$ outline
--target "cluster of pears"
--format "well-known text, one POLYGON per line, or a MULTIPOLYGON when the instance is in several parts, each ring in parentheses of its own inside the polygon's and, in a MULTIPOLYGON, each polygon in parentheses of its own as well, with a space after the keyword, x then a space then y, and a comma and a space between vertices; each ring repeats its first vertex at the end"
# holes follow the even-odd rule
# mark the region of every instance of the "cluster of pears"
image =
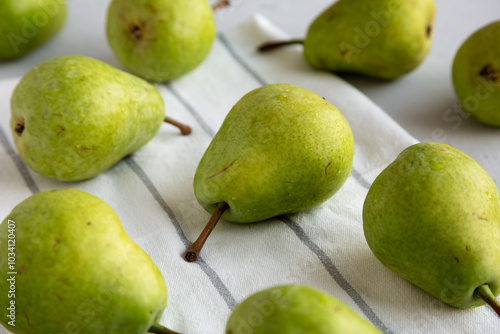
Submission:
MULTIPOLYGON (((162 275, 151 259, 125 233, 114 211, 101 199, 80 190, 63 189, 43 192, 32 196, 17 205, 0 225, 0 247, 7 249, 15 246, 16 266, 0 274, 0 288, 16 294, 15 305, 7 293, 0 296, 0 304, 25 315, 16 319, 16 327, 9 323, 9 317, 0 319, 0 323, 14 333, 37 332, 56 332, 62 328, 87 333, 176 333, 158 324, 167 302, 167 291, 162 275), (8 240, 13 232, 21 242, 14 246, 8 240)), ((368 244, 379 260, 389 268, 444 302, 456 307, 466 308, 489 304, 500 316, 500 304, 495 296, 500 292, 500 271, 496 263, 500 255, 500 199, 497 188, 488 173, 468 155, 448 145, 439 143, 420 143, 407 148, 376 179, 367 194, 363 208, 364 231, 368 244)), ((290 285, 266 289, 251 296, 238 305, 227 321, 226 333, 295 333, 299 332, 358 333, 380 333, 376 328, 338 300, 318 290, 306 286, 290 285)), ((0 267, 9 268, 8 255, 0 256, 0 267)))
MULTIPOLYGON (((339 0, 319 15, 310 25, 304 40, 275 41, 263 43, 258 49, 264 52, 289 44, 303 44, 305 60, 314 68, 340 73, 354 73, 380 79, 395 79, 412 71, 420 65, 427 55, 432 44, 435 9, 434 0, 377 0, 367 1, 339 0)), ((495 21, 477 30, 463 43, 455 56, 452 69, 452 79, 455 90, 464 110, 479 121, 487 125, 500 126, 500 34, 500 21, 495 21)))
MULTIPOLYGON (((112 0, 108 8, 106 26, 106 36, 115 55, 127 70, 147 80, 154 81, 168 81, 184 75, 200 65, 209 53, 217 32, 212 10, 228 5, 229 1, 221 1, 211 7, 207 0, 193 0, 188 3, 182 0, 156 0, 152 1, 112 0)), ((0 3, 0 11, 2 18, 0 25, 0 61, 18 58, 28 53, 48 40, 60 31, 66 20, 67 12, 66 0, 5 0, 0 3)))
MULTIPOLYGON (((14 222, 17 240, 23 240, 16 249, 17 284, 24 286, 16 295, 16 312, 26 315, 11 327, 6 318, 0 322, 15 333, 34 332, 55 332, 70 328, 81 333, 176 333, 157 324, 166 306, 167 290, 160 272, 153 262, 125 233, 115 213, 105 202, 80 190, 64 189, 43 192, 32 196, 16 206, 0 226, 0 247, 7 248, 9 229, 14 222), (93 252, 87 251, 91 243, 93 252)), ((353 136, 348 123, 338 109, 313 92, 292 84, 272 84, 254 90, 245 95, 232 109, 201 160, 196 173, 194 185, 197 198, 207 211, 218 211, 228 221, 244 223, 264 220, 277 215, 309 209, 324 202, 340 189, 351 172, 354 149, 353 136), (265 189, 270 184, 277 190, 272 192, 265 189), (278 149, 284 147, 295 147, 292 151, 278 149), (260 173, 251 172, 258 164, 260 173), (244 185, 252 179, 252 188, 244 185)), ((101 80, 106 83, 106 70, 123 81, 138 80, 139 87, 131 85, 130 90, 146 91, 151 88, 140 79, 121 72, 93 59, 79 59, 74 56, 66 56, 43 64, 26 77, 19 87, 36 92, 36 82, 41 81, 40 89, 68 89, 63 85, 72 85, 89 80, 93 86, 100 83, 84 69, 95 66, 101 80), (66 84, 59 79, 43 81, 44 72, 54 73, 54 69, 63 73, 72 73, 76 80, 66 84), (87 65, 81 68, 72 63, 87 65)), ((335 318, 328 320, 325 328, 348 328, 353 318, 361 329, 373 327, 338 301, 320 292, 304 287, 283 287, 283 296, 277 305, 285 318, 290 311, 302 312, 309 302, 320 301, 335 308, 335 318)), ((316 321, 316 317, 285 325, 292 330, 316 321)), ((157 128, 162 119, 162 110, 158 110, 147 123, 157 128)), ((2 295, 0 302, 8 308, 10 301, 7 295, 2 295)), ((24 115, 26 131, 34 115, 24 115)), ((10 284, 7 275, 0 284, 3 291, 10 284)), ((244 302, 232 317, 245 314, 244 302)), ((46 114, 53 107, 56 99, 47 101, 46 114)), ((7 257, 0 255, 0 266, 7 267, 7 257)), ((71 130, 84 131, 71 129, 69 123, 62 123, 71 130)), ((22 100, 13 99, 22 106, 22 100)))
POLYGON ((0 61, 14 59, 24 56, 53 37, 56 33, 60 31, 66 20, 67 14, 67 5, 66 0, 2 0, 0 3, 0 61))
POLYGON ((316 18, 309 27, 305 39, 280 42, 269 42, 260 46, 258 50, 265 51, 287 44, 301 43, 304 47, 304 55, 307 62, 314 68, 341 73, 348 72, 386 80, 397 78, 415 69, 424 60, 430 49, 432 43, 435 8, 434 0, 338 0, 316 18))
MULTIPOLYGON (((18 204, 0 225, 0 247, 7 249, 14 247, 16 268, 0 273, 0 287, 9 293, 0 295, 0 306, 24 317, 0 317, 0 323, 14 333, 54 333, 62 330, 88 334, 100 333, 177 334, 158 323, 167 305, 167 289, 161 273, 153 261, 125 232, 115 212, 102 200, 84 191, 73 189, 63 189, 42 192, 32 196, 18 204), (9 235, 14 233, 20 242, 13 246, 9 241, 9 235)), ((263 290, 251 296, 237 306, 228 319, 226 329, 226 334, 261 333, 380 333, 375 327, 337 299, 319 290, 307 286, 295 285, 285 285, 263 290)), ((6 268, 10 265, 7 256, 0 256, 0 266, 6 268)))
POLYGON ((0 297, 1 310, 14 310, 14 317, 0 316, 0 323, 12 333, 79 333, 83 334, 114 333, 144 334, 148 333, 175 334, 158 323, 167 304, 167 289, 162 274, 151 259, 126 233, 113 209, 102 200, 86 192, 74 189, 44 191, 29 197, 16 206, 0 225, 0 247, 15 254, 15 265, 9 264, 7 254, 3 252, 0 256, 0 268, 9 268, 0 272, 0 297), (16 243, 12 245, 10 235, 15 235, 16 243))
MULTIPOLYGON (((78 181, 91 178, 108 169, 118 161, 143 146, 153 138, 164 121, 177 125, 183 134, 190 134, 191 128, 165 116, 164 103, 156 88, 143 79, 154 81, 165 81, 180 77, 198 66, 208 54, 215 36, 215 26, 212 9, 206 0, 198 0, 194 2, 157 0, 142 2, 123 0, 113 0, 108 8, 107 31, 108 40, 117 57, 132 74, 127 73, 97 60, 82 56, 63 56, 47 60, 30 70, 18 84, 11 98, 11 128, 16 148, 24 162, 35 171, 47 177, 65 181, 78 181)), ((38 18, 41 14, 52 19, 25 42, 18 45, 0 37, 0 59, 18 56, 32 49, 50 37, 61 27, 66 15, 66 1, 60 0, 26 1, 22 6, 11 0, 2 2, 0 8, 7 19, 0 23, 0 33, 3 25, 11 32, 2 34, 8 38, 18 29, 20 34, 31 30, 31 26, 21 26, 19 16, 38 18), (12 53, 11 46, 20 48, 12 53)), ((220 1, 213 8, 224 6, 220 1)))
POLYGON ((500 292, 500 203, 497 187, 488 173, 472 158, 454 147, 445 144, 429 142, 412 145, 406 149, 384 170, 379 174, 368 191, 363 208, 364 231, 367 243, 377 258, 390 269, 447 304, 461 308, 468 308, 488 304, 500 315, 500 304, 496 298, 500 292))
MULTIPOLYGON (((11 98, 11 127, 16 147, 23 161, 38 173, 62 181, 78 181, 94 177, 151 140, 165 120, 177 125, 185 135, 191 129, 166 117, 162 97, 148 81, 169 81, 194 70, 207 55, 216 36, 212 9, 206 0, 143 1, 113 0, 109 6, 106 33, 113 52, 130 74, 85 56, 63 56, 45 61, 29 71, 18 84, 11 98)), ((158 324, 167 302, 167 290, 162 275, 151 259, 127 236, 113 210, 103 200, 79 190, 65 189, 37 193, 16 206, 0 226, 0 248, 8 248, 9 228, 15 224, 16 237, 22 241, 16 248, 16 283, 24 288, 16 291, 16 311, 23 314, 13 328, 4 317, 0 323, 16 333, 75 331, 82 333, 176 333, 158 324)), ((472 158, 450 146, 438 143, 421 143, 408 148, 376 178, 367 195, 363 207, 364 232, 368 244, 378 259, 393 271, 449 305, 465 308, 489 304, 500 316, 500 270, 496 264, 500 256, 500 202, 497 188, 487 172, 472 158)), ((194 193, 201 206, 213 216, 183 258, 193 262, 220 218, 232 223, 250 223, 314 208, 329 199, 342 187, 352 170, 354 143, 349 124, 337 108, 312 92, 292 84, 271 84, 249 92, 234 105, 200 161, 194 177, 194 193)), ((414 70, 423 60, 431 47, 435 6, 433 0, 381 0, 365 1, 338 0, 312 23, 303 42, 305 60, 315 68, 338 72, 352 72, 383 79, 394 79, 414 70)), ((380 333, 376 328, 334 297, 309 287, 293 285, 270 288, 253 295, 236 307, 227 323, 226 334, 251 333, 346 332, 380 333), (258 323, 252 323, 248 315, 260 314, 258 323)), ((478 47, 500 40, 500 22, 494 22, 469 37, 457 54, 452 72, 455 87, 463 106, 476 118, 490 125, 500 125, 498 82, 500 77, 499 48, 486 51, 478 47), (477 97, 477 85, 483 85, 488 97, 477 97), (471 95, 481 102, 470 109, 471 95)), ((0 59, 11 59, 27 53, 57 33, 66 18, 66 3, 62 0, 39 0, 34 7, 20 7, 10 0, 0 3, 0 11, 33 19, 0 22, 0 59), (36 28, 42 12, 49 23, 36 28)), ((2 292, 11 289, 8 272, 0 273, 2 292)), ((0 296, 1 307, 10 307, 7 293, 0 296)), ((0 254, 0 267, 8 267, 8 258, 0 254)), ((265 44, 263 50, 291 42, 265 44)))

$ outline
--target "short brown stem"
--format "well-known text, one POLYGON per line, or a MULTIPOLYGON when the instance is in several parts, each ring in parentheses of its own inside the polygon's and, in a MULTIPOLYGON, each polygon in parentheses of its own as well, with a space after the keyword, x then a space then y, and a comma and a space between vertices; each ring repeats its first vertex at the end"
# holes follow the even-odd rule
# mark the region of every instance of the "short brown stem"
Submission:
POLYGON ((475 294, 476 294, 482 299, 500 316, 500 303, 491 291, 490 287, 485 284, 476 289, 475 294))
POLYGON ((179 128, 181 132, 183 135, 187 135, 191 133, 191 127, 190 127, 175 120, 165 115, 164 122, 169 123, 179 128))
POLYGON ((218 0, 212 7, 213 11, 215 11, 221 8, 222 8, 226 7, 230 5, 230 1, 228 0, 218 0))
POLYGON ((151 327, 148 331, 149 333, 160 334, 180 334, 180 333, 170 330, 159 324, 156 323, 151 326, 151 327))
POLYGON ((303 44, 304 42, 303 40, 295 39, 291 40, 285 41, 274 41, 266 42, 257 47, 258 52, 266 52, 271 51, 275 49, 280 48, 284 46, 296 44, 303 44))
POLYGON ((196 261, 202 248, 212 231, 213 230, 223 214, 230 206, 226 203, 222 203, 221 205, 217 206, 207 224, 195 242, 188 248, 184 254, 184 259, 188 262, 192 262, 196 261))

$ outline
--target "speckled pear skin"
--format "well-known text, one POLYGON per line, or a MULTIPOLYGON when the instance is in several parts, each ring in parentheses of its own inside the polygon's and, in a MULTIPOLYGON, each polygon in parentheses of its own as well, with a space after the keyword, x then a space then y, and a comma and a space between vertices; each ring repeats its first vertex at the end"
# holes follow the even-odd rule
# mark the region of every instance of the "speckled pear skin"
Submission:
POLYGON ((194 189, 197 200, 211 214, 219 204, 226 202, 229 206, 222 217, 226 221, 242 223, 255 222, 279 215, 302 211, 318 206, 336 193, 341 187, 351 173, 354 150, 353 136, 347 121, 338 109, 313 92, 291 84, 271 84, 251 91, 241 98, 232 108, 201 159, 194 177, 194 189))
POLYGON ((388 80, 397 78, 415 69, 425 58, 432 44, 435 4, 433 0, 340 0, 324 11, 309 27, 304 44, 304 54, 308 63, 316 68, 340 73, 345 72, 355 73, 371 77, 388 80))
POLYGON ((366 197, 363 208, 364 233, 369 246, 377 258, 391 270, 449 305, 461 308, 468 308, 486 304, 483 300, 473 296, 475 289, 484 284, 488 284, 495 297, 500 293, 500 206, 498 190, 490 175, 473 159, 459 150, 446 144, 429 142, 416 144, 407 148, 375 179, 366 197))
POLYGON ((357 314, 349 307, 337 299, 326 293, 311 287, 299 285, 284 285, 266 289, 256 293, 247 298, 236 307, 227 321, 225 334, 305 334, 320 333, 337 334, 382 333, 369 322, 357 314))
MULTIPOLYGON (((16 206, 0 225, 0 246, 4 251, 0 252, 0 288, 2 292, 9 291, 7 268, 8 219, 15 222, 15 273, 15 297, 16 317, 15 328, 7 323, 10 319, 5 316, 0 317, 0 323, 9 331, 16 334, 67 333, 93 334, 97 333, 146 334, 151 325, 160 318, 167 304, 167 289, 161 273, 148 255, 127 235, 114 211, 102 200, 88 193, 74 189, 44 191, 28 198, 16 206)), ((6 310, 11 300, 6 293, 2 293, 0 299, 1 309, 6 310)))
POLYGON ((106 29, 108 42, 117 58, 127 70, 150 81, 160 82, 169 81, 182 76, 193 70, 201 64, 208 54, 215 38, 216 30, 212 9, 207 0, 113 0, 108 9, 107 24, 106 29))
POLYGON ((95 59, 82 56, 63 56, 48 60, 30 70, 22 79, 15 89, 11 99, 11 128, 15 145, 23 161, 35 171, 50 178, 65 181, 77 181, 91 178, 106 170, 125 156, 135 151, 147 143, 157 132, 165 117, 165 107, 161 96, 154 86, 141 79, 95 59))
POLYGON ((455 90, 464 110, 481 122, 485 124, 500 127, 500 21, 495 21, 481 28, 475 32, 462 44, 454 58, 452 73, 453 82, 455 90))
POLYGON ((61 30, 66 20, 67 14, 67 5, 66 0, 1 0, 0 5, 0 60, 6 60, 15 59, 23 56, 32 51, 50 39, 61 30))

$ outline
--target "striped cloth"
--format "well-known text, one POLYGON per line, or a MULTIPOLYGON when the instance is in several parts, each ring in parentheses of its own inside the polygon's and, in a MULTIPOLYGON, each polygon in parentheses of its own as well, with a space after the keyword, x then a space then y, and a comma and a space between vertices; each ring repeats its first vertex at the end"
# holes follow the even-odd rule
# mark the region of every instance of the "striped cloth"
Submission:
MULTIPOLYGON (((372 254, 364 239, 361 214, 363 201, 372 181, 402 150, 416 141, 365 96, 335 75, 313 70, 303 60, 301 46, 292 46, 263 56, 255 53, 255 46, 263 41, 288 37, 263 17, 257 16, 219 35, 208 58, 197 70, 174 82, 156 85, 165 100, 167 114, 192 126, 194 132, 188 137, 181 136, 175 128, 165 125, 151 142, 104 173, 90 180, 76 183, 64 183, 51 180, 32 172, 22 162, 14 149, 9 128, 9 98, 20 76, 0 76, 0 214, 3 219, 18 202, 33 194, 45 190, 71 187, 83 190, 102 198, 114 208, 128 234, 148 253, 164 275, 169 292, 169 303, 160 323, 179 332, 193 334, 222 334, 230 311, 246 297, 255 292, 271 286, 294 283, 307 285, 323 290, 341 300, 386 333, 493 333, 500 322, 488 307, 465 310, 454 309, 445 305, 385 268, 372 254), (209 239, 197 263, 186 263, 182 258, 183 252, 197 237, 210 216, 195 201, 192 184, 195 170, 201 157, 232 105, 247 92, 262 85, 280 82, 292 83, 314 91, 339 108, 350 124, 354 134, 356 151, 352 175, 336 195, 319 207, 306 212, 280 217, 256 224, 234 224, 221 221, 209 239)), ((118 65, 104 44, 100 27, 95 27, 98 50, 90 49, 81 53, 118 65)), ((12 64, 20 72, 28 70, 32 58, 12 64)), ((67 29, 76 31, 83 18, 75 18, 67 29)), ((64 33, 57 41, 61 43, 75 38, 64 33)), ((61 53, 44 50, 41 54, 47 58, 61 53)))

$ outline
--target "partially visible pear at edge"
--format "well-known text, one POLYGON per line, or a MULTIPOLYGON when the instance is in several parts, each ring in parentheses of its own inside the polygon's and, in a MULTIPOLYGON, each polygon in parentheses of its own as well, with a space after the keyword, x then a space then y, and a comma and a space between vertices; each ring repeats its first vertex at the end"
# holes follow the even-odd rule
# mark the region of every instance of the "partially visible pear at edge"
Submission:
POLYGON ((472 34, 461 46, 455 56, 453 64, 452 73, 453 84, 457 95, 465 111, 484 124, 500 127, 500 21, 495 21, 481 28, 472 34))
POLYGON ((67 5, 66 0, 1 0, 0 5, 0 60, 7 60, 19 58, 29 53, 50 39, 61 30, 66 20, 67 14, 67 5))
MULTIPOLYGON (((161 273, 149 256, 127 235, 114 211, 102 200, 88 193, 74 189, 44 191, 28 198, 16 206, 0 225, 0 291, 0 306, 4 314, 0 319, 0 323, 8 330, 15 334, 66 333, 94 334, 98 333, 145 334, 152 328, 161 327, 158 323, 167 304, 167 289, 161 273)), ((165 330, 154 333, 171 333, 165 330)))
POLYGON ((226 324, 226 334, 294 334, 301 333, 356 334, 360 333, 367 334, 381 334, 371 323, 361 317, 349 307, 329 294, 311 287, 300 285, 284 285, 269 288, 255 293, 244 300, 233 310, 226 324))
POLYGON ((156 135, 165 117, 165 109, 163 100, 156 88, 144 80, 115 68, 98 60, 82 56, 71 55, 50 59, 32 68, 21 80, 15 89, 11 98, 11 128, 15 145, 23 161, 35 171, 50 178, 65 181, 76 181, 91 178, 106 170, 124 157, 140 148, 156 135))
POLYGON ((495 298, 500 292, 500 202, 497 187, 488 173, 472 158, 454 147, 445 144, 432 142, 412 145, 406 149, 375 179, 366 197, 363 208, 364 233, 369 246, 377 258, 391 270, 446 303, 459 308, 467 308, 484 305, 487 301, 500 315, 500 305, 495 298))

